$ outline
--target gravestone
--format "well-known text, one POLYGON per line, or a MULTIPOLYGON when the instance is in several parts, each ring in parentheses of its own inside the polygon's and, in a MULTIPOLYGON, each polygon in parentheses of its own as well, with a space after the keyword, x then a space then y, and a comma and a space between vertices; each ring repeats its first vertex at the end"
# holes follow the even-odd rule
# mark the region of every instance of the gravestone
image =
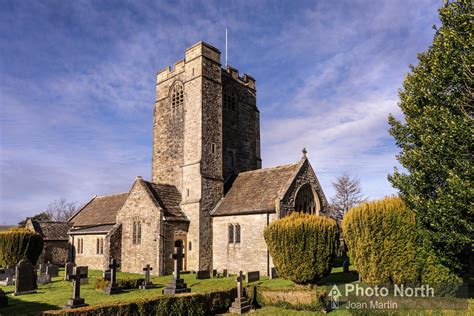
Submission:
POLYGON ((138 287, 141 289, 145 289, 156 288, 156 284, 155 286, 151 281, 150 274, 150 272, 152 269, 148 263, 143 269, 143 270, 145 273, 145 279, 143 284, 138 287))
POLYGON ((38 271, 40 274, 44 274, 46 271, 46 264, 44 263, 40 263, 38 267, 38 271))
POLYGON ((34 270, 34 266, 27 260, 23 259, 16 265, 16 273, 15 290, 14 295, 20 295, 25 294, 36 293, 37 286, 36 279, 36 274, 34 270))
POLYGON ((49 264, 46 267, 46 274, 50 276, 51 277, 57 277, 59 272, 59 269, 57 265, 49 264))
POLYGON ((104 280, 110 281, 111 279, 111 271, 112 270, 108 269, 103 272, 103 276, 104 280))
POLYGON ((88 269, 80 269, 84 267, 81 267, 80 266, 76 268, 75 274, 71 275, 69 275, 69 279, 73 282, 73 292, 72 296, 68 301, 64 308, 66 309, 71 308, 75 308, 79 307, 88 306, 89 305, 85 303, 84 299, 80 297, 80 288, 82 276, 85 276, 80 274, 81 271, 85 271, 88 269))
POLYGON ((88 266, 78 266, 80 267, 76 267, 76 274, 79 274, 81 277, 80 281, 82 285, 83 284, 87 284, 88 282, 88 266), (79 269, 79 272, 77 272, 77 269, 79 269))
POLYGON ((222 275, 224 278, 227 277, 228 277, 228 270, 226 269, 224 269, 222 275))
POLYGON ((173 279, 170 281, 165 289, 163 289, 163 294, 174 294, 187 293, 191 292, 191 288, 187 288, 187 284, 180 277, 180 266, 179 262, 181 262, 184 257, 181 246, 175 246, 175 253, 171 257, 174 261, 174 266, 173 279))
POLYGON ((213 269, 212 276, 214 278, 218 276, 217 269, 213 269))
POLYGON ((46 274, 41 274, 37 275, 37 284, 39 284, 43 285, 51 283, 51 276, 46 274))
POLYGON ((113 259, 112 258, 111 263, 109 266, 111 275, 111 279, 109 284, 104 290, 104 292, 110 295, 120 293, 122 292, 122 290, 118 285, 116 282, 116 277, 117 269, 119 265, 116 260, 117 259, 113 259))
POLYGON ((0 291, 0 308, 4 307, 8 305, 8 298, 5 293, 1 288, 0 291))
POLYGON ((74 267, 76 266, 74 262, 67 262, 65 265, 64 276, 64 280, 70 280, 69 276, 73 275, 74 273, 74 267))
POLYGON ((278 273, 275 267, 273 267, 271 268, 270 277, 271 279, 278 278, 278 273))
POLYGON ((196 275, 196 279, 208 279, 210 278, 210 274, 209 270, 201 270, 197 271, 196 275))
POLYGON ((0 285, 6 285, 4 286, 12 285, 14 284, 13 279, 14 275, 14 271, 13 269, 5 268, 7 269, 2 269, 0 272, 0 285))
POLYGON ((261 280, 260 279, 260 275, 259 271, 249 271, 251 272, 247 272, 247 282, 249 283, 253 282, 261 280))
POLYGON ((234 313, 241 314, 249 311, 252 307, 251 303, 250 305, 250 300, 246 297, 244 292, 243 289, 243 282, 245 278, 245 277, 242 273, 242 271, 239 271, 239 275, 236 279, 237 285, 237 296, 236 298, 229 309, 229 313, 234 313))

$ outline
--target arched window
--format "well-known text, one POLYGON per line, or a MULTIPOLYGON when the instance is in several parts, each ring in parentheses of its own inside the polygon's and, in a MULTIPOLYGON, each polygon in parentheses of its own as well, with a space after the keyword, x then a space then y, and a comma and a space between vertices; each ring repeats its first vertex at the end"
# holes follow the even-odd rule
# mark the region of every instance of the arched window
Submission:
POLYGON ((306 183, 299 188, 296 195, 294 209, 297 212, 301 212, 311 214, 319 215, 320 206, 319 201, 312 188, 310 184, 306 183))
POLYGON ((132 230, 132 240, 133 244, 140 244, 141 242, 141 223, 139 220, 135 220, 133 223, 132 230))
POLYGON ((183 86, 181 82, 176 82, 173 87, 171 93, 171 108, 173 112, 175 112, 183 105, 184 101, 184 90, 183 86))

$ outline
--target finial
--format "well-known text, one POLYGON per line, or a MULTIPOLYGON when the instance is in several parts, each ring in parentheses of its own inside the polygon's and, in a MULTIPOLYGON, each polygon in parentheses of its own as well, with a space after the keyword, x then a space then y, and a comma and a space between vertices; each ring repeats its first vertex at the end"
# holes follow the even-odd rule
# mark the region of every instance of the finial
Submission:
POLYGON ((304 158, 308 157, 306 156, 307 152, 306 148, 304 148, 302 149, 303 157, 304 158))

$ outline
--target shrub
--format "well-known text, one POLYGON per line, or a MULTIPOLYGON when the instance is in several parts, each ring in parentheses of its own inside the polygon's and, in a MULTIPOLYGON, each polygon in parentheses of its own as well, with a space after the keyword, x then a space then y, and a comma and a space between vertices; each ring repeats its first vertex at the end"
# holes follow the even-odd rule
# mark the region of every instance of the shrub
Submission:
POLYGON ((90 316, 109 315, 123 316, 128 315, 213 315, 217 313, 225 313, 236 296, 236 288, 230 290, 200 294, 185 294, 177 296, 163 296, 152 298, 137 300, 133 302, 116 302, 112 304, 108 304, 78 308, 71 310, 54 310, 43 312, 43 315, 86 315, 90 316))
POLYGON ((329 274, 332 267, 332 262, 336 255, 338 239, 338 228, 335 220, 325 217, 294 212, 288 216, 273 222, 264 230, 264 236, 274 263, 279 275, 298 283, 312 283, 329 274))
POLYGON ((400 284, 417 284, 421 282, 433 286, 438 286, 440 290, 436 294, 446 294, 459 286, 461 280, 455 276, 435 258, 426 242, 422 233, 417 227, 414 213, 405 206, 400 198, 391 197, 380 200, 362 204, 353 208, 345 215, 342 224, 344 238, 351 258, 364 283, 383 284, 395 283, 400 284))
POLYGON ((35 264, 43 249, 43 240, 41 235, 26 229, 19 228, 15 228, 0 233, 0 266, 6 266, 15 265, 22 259, 27 259, 33 264, 35 264))

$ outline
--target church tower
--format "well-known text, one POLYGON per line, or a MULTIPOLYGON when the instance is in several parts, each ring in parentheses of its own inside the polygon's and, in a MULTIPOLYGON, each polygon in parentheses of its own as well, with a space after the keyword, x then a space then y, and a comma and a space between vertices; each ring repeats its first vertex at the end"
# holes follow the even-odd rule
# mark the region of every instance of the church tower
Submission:
POLYGON ((185 50, 185 59, 174 63, 172 70, 168 67, 160 71, 157 75, 156 100, 154 112, 154 128, 152 170, 152 182, 176 185, 182 196, 181 208, 190 221, 186 246, 188 270, 212 269, 212 226, 210 212, 224 195, 224 181, 239 172, 261 168, 260 149, 259 114, 256 104, 255 80, 247 74, 240 78, 237 71, 229 66, 225 70, 221 68, 219 50, 203 42, 199 42, 185 50))

